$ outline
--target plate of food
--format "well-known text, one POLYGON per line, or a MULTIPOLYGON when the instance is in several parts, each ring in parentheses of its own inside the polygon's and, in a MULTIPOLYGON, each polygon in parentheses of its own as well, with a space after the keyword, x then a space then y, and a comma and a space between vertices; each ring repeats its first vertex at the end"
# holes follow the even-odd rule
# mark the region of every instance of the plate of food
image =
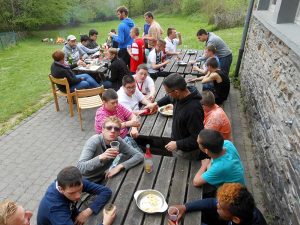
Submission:
POLYGON ((179 61, 177 62, 178 66, 186 66, 187 64, 188 63, 183 61, 179 61))
POLYGON ((158 110, 162 115, 167 116, 173 116, 173 106, 172 104, 168 104, 168 105, 163 106, 158 109, 158 110))
POLYGON ((191 55, 197 54, 197 51, 195 50, 188 50, 186 53, 186 54, 191 55))
POLYGON ((134 198, 139 209, 144 212, 147 213, 151 214, 156 213, 162 213, 166 211, 168 207, 168 205, 165 200, 164 196, 158 191, 151 189, 147 189, 149 190, 140 190, 135 192, 134 194, 134 198))

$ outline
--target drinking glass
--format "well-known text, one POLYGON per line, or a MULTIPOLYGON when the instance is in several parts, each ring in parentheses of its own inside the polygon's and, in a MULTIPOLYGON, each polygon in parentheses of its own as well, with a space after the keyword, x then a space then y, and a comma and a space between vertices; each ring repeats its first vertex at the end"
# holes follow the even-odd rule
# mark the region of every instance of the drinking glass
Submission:
POLYGON ((104 210, 106 214, 111 214, 115 207, 115 205, 111 203, 107 203, 109 204, 105 205, 104 210))
POLYGON ((172 221, 173 222, 177 222, 179 213, 179 210, 175 207, 169 207, 168 212, 168 219, 172 221))
POLYGON ((111 149, 112 148, 116 150, 119 151, 119 147, 120 143, 117 141, 114 141, 110 142, 111 149))

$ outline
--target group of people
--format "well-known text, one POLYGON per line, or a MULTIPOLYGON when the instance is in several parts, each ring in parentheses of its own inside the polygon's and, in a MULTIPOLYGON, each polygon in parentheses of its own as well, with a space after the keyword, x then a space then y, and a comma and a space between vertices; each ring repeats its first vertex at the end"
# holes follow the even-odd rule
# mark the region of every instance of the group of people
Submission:
MULTIPOLYGON (((59 172, 56 179, 48 188, 40 203, 37 218, 37 225, 84 224, 92 214, 97 214, 109 200, 112 193, 110 189, 101 184, 106 179, 110 179, 123 170, 128 170, 144 160, 142 151, 135 140, 139 136, 140 116, 147 109, 149 113, 155 113, 159 107, 169 104, 173 104, 173 113, 171 141, 164 146, 175 157, 201 161, 201 165, 193 180, 195 187, 206 185, 204 199, 186 203, 182 205, 175 205, 179 210, 179 220, 187 213, 199 210, 203 212, 202 223, 209 224, 230 224, 265 225, 266 221, 261 213, 255 206, 254 199, 245 186, 245 179, 244 168, 237 150, 232 142, 231 124, 226 114, 220 105, 227 98, 230 86, 228 75, 232 58, 231 52, 222 39, 214 34, 201 29, 197 32, 198 40, 206 42, 206 48, 203 56, 195 61, 206 60, 202 69, 194 65, 194 69, 205 75, 189 82, 199 81, 203 83, 204 91, 200 94, 196 87, 188 85, 184 78, 178 73, 167 75, 163 74, 161 69, 168 63, 168 58, 179 54, 175 46, 182 44, 181 34, 177 33, 175 28, 168 28, 166 40, 161 39, 163 30, 155 20, 151 12, 147 12, 144 16, 146 21, 143 38, 139 38, 139 30, 128 16, 128 9, 122 6, 117 9, 117 15, 121 21, 117 32, 110 31, 111 43, 117 43, 119 50, 115 48, 110 48, 107 53, 107 58, 111 61, 109 77, 107 81, 110 86, 102 95, 103 104, 97 111, 95 117, 95 134, 87 140, 82 150, 76 166, 67 166, 59 172), (163 98, 155 100, 155 91, 154 79, 158 76, 166 76, 162 83, 166 94, 163 98), (79 211, 76 204, 80 199, 82 191, 95 196, 86 209, 79 211), (119 146, 118 150, 109 145, 114 141, 118 141, 119 146), (148 64, 143 64, 146 56, 148 64)), ((75 66, 84 65, 83 58, 87 55, 93 54, 99 50, 96 40, 98 34, 97 30, 91 30, 88 35, 81 36, 81 43, 77 45, 75 36, 71 35, 67 38, 68 43, 64 47, 63 51, 55 51, 52 56, 54 61, 51 67, 51 74, 58 78, 67 77, 71 90, 97 87, 100 85, 88 74, 75 75, 72 70, 75 66)), ((29 225, 32 214, 13 201, 7 200, 0 203, 0 224, 9 225, 29 225)), ((108 213, 104 210, 102 225, 111 225, 116 215, 115 207, 112 212, 108 213)), ((57 86, 63 91, 64 86, 57 86)), ((176 224, 169 220, 169 225, 176 224)))

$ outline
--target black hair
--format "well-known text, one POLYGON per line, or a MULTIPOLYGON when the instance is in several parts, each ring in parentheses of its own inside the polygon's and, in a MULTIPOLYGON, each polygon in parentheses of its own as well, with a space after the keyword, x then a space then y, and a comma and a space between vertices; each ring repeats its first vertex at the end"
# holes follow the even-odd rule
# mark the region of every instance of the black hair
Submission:
POLYGON ((111 32, 116 33, 116 31, 113 27, 113 29, 111 29, 111 32))
POLYGON ((214 154, 218 154, 221 153, 223 149, 224 139, 220 132, 210 129, 202 129, 199 134, 199 138, 201 141, 201 143, 200 144, 209 151, 214 154))
POLYGON ((218 63, 216 58, 215 57, 211 57, 209 58, 208 58, 206 62, 206 66, 209 67, 209 66, 215 69, 218 68, 218 63))
POLYGON ((113 89, 107 89, 102 95, 102 97, 103 101, 107 101, 106 102, 110 100, 114 100, 119 98, 118 97, 117 92, 113 89))
POLYGON ((122 85, 125 86, 126 84, 130 84, 135 82, 135 80, 133 76, 131 75, 125 75, 122 79, 122 85))
POLYGON ((197 31, 197 36, 200 36, 204 34, 205 35, 207 35, 207 31, 205 29, 201 29, 197 31))
POLYGON ((87 35, 81 35, 80 40, 80 42, 87 41, 89 40, 89 36, 87 35))
POLYGON ((70 167, 66 167, 59 172, 57 176, 57 180, 58 186, 62 187, 64 189, 68 187, 72 187, 79 186, 82 184, 82 176, 78 168, 73 166, 68 166, 70 167))
POLYGON ((180 74, 176 73, 172 73, 165 78, 163 82, 163 85, 170 89, 174 90, 178 89, 183 91, 184 90, 186 89, 187 85, 186 81, 185 80, 180 74))
POLYGON ((98 35, 98 31, 94 29, 91 29, 89 32, 89 37, 93 36, 94 35, 98 35))

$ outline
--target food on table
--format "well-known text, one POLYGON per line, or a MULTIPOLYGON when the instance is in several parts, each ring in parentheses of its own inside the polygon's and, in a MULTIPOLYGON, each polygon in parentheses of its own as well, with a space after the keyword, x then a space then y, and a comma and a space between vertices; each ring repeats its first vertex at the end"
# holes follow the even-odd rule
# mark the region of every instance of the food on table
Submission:
POLYGON ((163 203, 162 199, 158 196, 154 194, 149 194, 145 196, 140 200, 140 208, 144 211, 149 213, 156 212, 160 210, 163 204, 163 203))

